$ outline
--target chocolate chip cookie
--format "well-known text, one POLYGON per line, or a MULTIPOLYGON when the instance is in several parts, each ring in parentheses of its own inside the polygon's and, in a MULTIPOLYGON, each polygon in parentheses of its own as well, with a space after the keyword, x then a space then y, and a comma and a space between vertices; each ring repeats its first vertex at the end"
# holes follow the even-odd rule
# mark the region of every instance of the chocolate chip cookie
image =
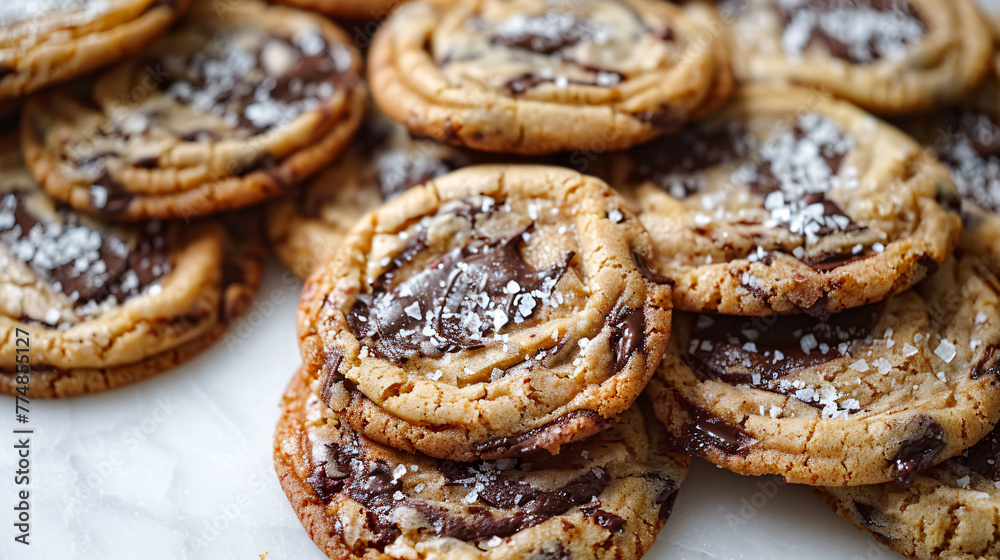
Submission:
POLYGON ((284 264, 304 280, 315 267, 329 258, 356 220, 385 201, 393 198, 408 188, 437 177, 482 158, 464 150, 425 139, 415 139, 408 134, 405 128, 373 109, 345 154, 333 165, 320 173, 301 189, 290 192, 272 202, 268 209, 268 232, 276 252, 284 264))
POLYGON ((726 98, 732 85, 727 52, 720 37, 705 29, 700 8, 686 9, 667 2, 644 0, 584 0, 562 3, 539 0, 422 0, 401 5, 377 33, 369 55, 369 76, 375 98, 382 110, 416 134, 487 151, 534 154, 574 150, 603 151, 621 149, 679 129, 686 122, 700 116, 726 98))
POLYGON ((542 449, 557 453, 561 446, 607 429, 638 396, 660 360, 670 329, 670 288, 647 267, 654 250, 647 234, 619 196, 598 180, 556 167, 491 165, 467 167, 411 189, 362 218, 341 243, 331 259, 315 271, 303 291, 298 320, 300 344, 307 377, 321 380, 323 400, 366 437, 402 450, 457 460, 492 459, 520 456, 542 449))
POLYGON ((990 67, 992 58, 992 40, 985 18, 970 0, 727 0, 719 6, 723 21, 728 22, 734 69, 738 77, 745 80, 786 81, 817 88, 847 99, 878 113, 895 115, 920 112, 957 101, 976 88, 990 67))
POLYGON ((876 484, 892 480, 905 484, 912 483, 920 472, 960 453, 992 429, 1000 415, 1000 281, 997 276, 1000 219, 973 218, 956 251, 935 274, 912 289, 881 302, 833 314, 825 321, 803 315, 748 318, 702 314, 675 314, 675 334, 649 389, 658 413, 687 451, 742 474, 780 474, 791 482, 829 486, 876 484))
POLYGON ((1000 502, 1000 429, 995 429, 966 452, 941 464, 916 478, 910 488, 892 484, 857 487, 819 489, 819 494, 841 516, 859 528, 870 532, 881 542, 907 557, 920 560, 997 558, 1000 554, 1000 544, 996 536, 997 512, 1000 502))
POLYGON ((210 346, 224 333, 227 321, 245 309, 257 287, 263 267, 260 224, 252 215, 232 215, 226 222, 204 221, 187 224, 152 222, 141 225, 112 225, 78 213, 54 201, 39 188, 21 161, 15 135, 7 134, 0 142, 0 375, 0 392, 13 395, 26 380, 31 398, 66 397, 109 389, 149 377, 172 367, 210 346), (16 339, 28 337, 28 380, 23 379, 25 363, 16 339))
POLYGON ((167 30, 187 7, 189 0, 4 0, 0 12, 0 100, 18 98, 50 85, 62 82, 116 62, 141 49, 167 30))
POLYGON ((961 226, 955 189, 945 169, 909 137, 846 102, 832 100, 809 90, 758 85, 745 87, 722 113, 690 126, 676 136, 661 139, 619 155, 611 183, 627 196, 651 235, 659 253, 657 271, 674 280, 675 307, 688 311, 762 316, 804 312, 821 318, 840 310, 871 304, 907 289, 937 267, 953 248, 961 226))
POLYGON ((309 535, 329 558, 388 558, 595 559, 638 558, 650 547, 667 518, 680 484, 688 469, 688 458, 668 446, 663 429, 643 399, 624 412, 618 425, 584 442, 567 445, 557 457, 541 452, 518 458, 462 463, 402 452, 378 444, 355 431, 338 413, 330 411, 314 393, 323 385, 314 379, 311 390, 305 377, 296 375, 287 389, 275 438, 275 466, 283 489, 309 535))
POLYGON ((141 54, 103 73, 81 98, 56 91, 27 100, 21 132, 28 166, 49 193, 79 210, 117 219, 190 218, 248 205, 279 193, 324 167, 345 148, 361 120, 365 96, 360 78, 360 57, 343 32, 325 18, 289 8, 269 6, 249 0, 235 10, 216 10, 213 3, 195 5, 182 24, 141 54))

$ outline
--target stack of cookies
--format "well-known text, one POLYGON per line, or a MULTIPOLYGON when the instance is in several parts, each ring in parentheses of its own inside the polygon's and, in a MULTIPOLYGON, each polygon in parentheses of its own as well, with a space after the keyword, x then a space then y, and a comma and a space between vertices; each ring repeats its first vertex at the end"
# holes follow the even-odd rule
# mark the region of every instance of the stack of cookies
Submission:
POLYGON ((417 0, 403 4, 378 29, 367 53, 372 105, 347 155, 302 188, 270 204, 268 227, 279 257, 306 281, 297 322, 303 366, 289 385, 275 441, 276 467, 285 492, 313 540, 332 558, 635 558, 647 550, 665 519, 692 455, 743 475, 771 474, 814 487, 842 515, 912 558, 932 558, 942 553, 997 558, 998 438, 992 431, 1000 418, 1000 171, 994 47, 987 20, 971 2, 755 0, 676 4, 639 0, 417 0))
POLYGON ((261 277, 266 253, 260 211, 249 206, 284 190, 327 166, 344 150, 361 122, 366 97, 359 54, 342 30, 320 15, 251 1, 239 4, 120 0, 14 1, 0 7, 0 295, 0 392, 35 397, 66 397, 113 388, 165 371, 211 346, 250 302, 261 277))

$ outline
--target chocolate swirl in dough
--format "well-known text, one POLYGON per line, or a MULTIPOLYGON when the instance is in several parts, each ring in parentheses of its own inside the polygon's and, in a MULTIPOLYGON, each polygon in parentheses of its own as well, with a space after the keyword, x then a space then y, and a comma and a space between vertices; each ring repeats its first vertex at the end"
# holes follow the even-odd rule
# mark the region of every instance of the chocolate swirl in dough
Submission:
POLYGON ((25 108, 23 133, 27 163, 49 193, 80 210, 121 219, 193 217, 252 204, 294 185, 329 163, 347 144, 360 121, 364 100, 359 57, 342 31, 324 19, 290 9, 249 2, 239 10, 221 13, 208 6, 196 7, 181 25, 141 54, 101 75, 83 99, 56 92, 30 99, 25 108))
POLYGON ((369 75, 375 98, 382 110, 415 133, 483 150, 529 154, 588 149, 602 151, 627 147, 662 134, 675 132, 684 123, 710 111, 726 98, 732 86, 727 56, 721 41, 698 42, 713 35, 702 26, 705 15, 702 7, 683 9, 672 4, 642 0, 588 0, 561 4, 544 0, 428 0, 402 5, 378 32, 371 50, 369 75))
POLYGON ((401 449, 457 460, 490 459, 523 455, 543 448, 555 453, 561 446, 607 428, 638 395, 658 362, 669 332, 669 287, 647 279, 644 265, 653 258, 649 237, 616 194, 601 182, 561 168, 530 166, 473 166, 411 189, 360 220, 332 258, 314 273, 304 291, 299 316, 299 335, 307 376, 324 382, 324 400, 365 436, 401 449))
POLYGON ((956 243, 960 226, 955 189, 945 169, 905 135, 852 106, 799 89, 749 86, 722 112, 679 133, 616 156, 610 182, 630 200, 658 247, 657 272, 675 280, 675 305, 682 310, 759 316, 804 312, 821 318, 840 310, 871 304, 908 288, 935 270, 956 243))
POLYGON ((238 215, 224 222, 197 222, 187 225, 153 222, 140 225, 114 225, 80 214, 48 197, 36 184, 21 160, 15 135, 9 134, 0 139, 0 341, 0 392, 14 395, 19 364, 15 332, 20 329, 30 332, 31 354, 29 396, 42 398, 63 397, 109 389, 157 374, 191 357, 212 344, 225 332, 226 324, 246 307, 259 281, 263 260, 257 221, 250 215, 238 215))
POLYGON ((327 409, 301 374, 296 374, 286 393, 275 439, 275 463, 281 484, 309 534, 324 553, 334 558, 423 558, 450 557, 495 559, 550 558, 607 559, 642 556, 666 520, 688 466, 688 458, 672 449, 659 422, 642 399, 622 414, 620 424, 586 441, 567 445, 556 458, 543 451, 526 457, 463 463, 399 451, 376 443, 352 429, 340 415, 327 409))
POLYGON ((992 40, 986 20, 970 0, 727 0, 719 5, 721 20, 729 23, 729 39, 733 47, 733 66, 738 77, 748 81, 789 82, 826 91, 880 114, 900 115, 918 113, 961 100, 982 81, 991 65, 992 40))

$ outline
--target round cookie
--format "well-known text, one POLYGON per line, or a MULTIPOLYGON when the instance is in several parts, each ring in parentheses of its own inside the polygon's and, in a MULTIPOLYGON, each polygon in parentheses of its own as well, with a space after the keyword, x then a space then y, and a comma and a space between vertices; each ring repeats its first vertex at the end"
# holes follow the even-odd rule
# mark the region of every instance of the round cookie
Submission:
POLYGON ((720 5, 722 20, 728 23, 728 35, 732 46, 734 71, 739 79, 750 81, 790 82, 816 88, 850 100, 863 107, 878 113, 895 115, 917 113, 958 101, 978 85, 991 65, 993 49, 990 31, 982 15, 971 0, 728 0, 720 5))
POLYGON ((276 0, 277 2, 302 9, 319 12, 336 19, 355 22, 381 21, 388 17, 395 7, 406 0, 276 0))
POLYGON ((674 303, 679 310, 760 316, 804 312, 821 318, 834 312, 876 302, 908 288, 937 268, 954 246, 961 226, 954 187, 945 169, 909 137, 846 102, 832 100, 805 89, 759 86, 743 87, 731 104, 717 115, 688 127, 676 136, 657 140, 616 156, 611 183, 629 199, 658 249, 657 271, 674 281, 674 303))
MULTIPOLYGON (((996 537, 997 516, 1000 509, 1000 426, 997 426, 974 445, 960 454, 916 476, 909 486, 892 483, 851 488, 820 488, 819 493, 836 512, 859 528, 870 532, 883 543, 904 555, 916 559, 957 559, 994 558, 1000 556, 1000 542, 996 537)), ((967 222, 974 225, 963 235, 962 246, 969 245, 992 256, 985 264, 995 273, 1000 264, 1000 217, 969 203, 965 209, 967 222)), ((989 319, 977 323, 976 330, 982 334, 1000 330, 991 313, 995 305, 981 310, 989 319)), ((1000 353, 991 352, 989 366, 983 374, 993 378, 1000 376, 1000 353)), ((994 290, 1000 291, 1000 285, 994 283, 994 290)))
POLYGON ((22 138, 28 166, 50 194, 82 211, 118 219, 189 218, 245 206, 274 195, 322 169, 345 148, 362 118, 365 95, 360 73, 360 57, 343 32, 323 17, 296 10, 247 1, 237 10, 216 10, 213 3, 198 4, 178 27, 137 56, 103 73, 81 98, 56 91, 28 99, 23 111, 22 138))
POLYGON ((542 0, 421 0, 400 6, 377 33, 369 54, 369 77, 375 99, 384 112, 416 134, 482 150, 526 154, 549 153, 574 150, 603 151, 621 149, 679 129, 686 122, 702 116, 726 98, 732 86, 728 58, 723 42, 705 28, 705 10, 649 0, 586 0, 557 4, 542 0))
POLYGON ((500 559, 599 559, 638 558, 649 548, 665 522, 689 464, 688 458, 670 447, 662 428, 643 399, 624 412, 618 425, 586 441, 568 445, 555 457, 542 452, 518 459, 461 463, 393 450, 367 439, 321 402, 303 376, 296 374, 287 390, 275 438, 275 466, 281 485, 308 534, 329 558, 403 559, 424 558, 500 559))
POLYGON ((403 127, 373 111, 368 116, 348 149, 335 164, 320 173, 301 188, 276 199, 268 206, 268 233, 277 254, 284 264, 303 280, 315 267, 330 257, 349 230, 360 217, 408 188, 470 164, 474 156, 457 148, 427 140, 412 138, 403 127))
POLYGON ((0 95, 0 101, 21 97, 47 86, 68 80, 116 62, 144 47, 164 32, 188 6, 189 0, 175 0, 167 2, 160 0, 5 0, 0 10, 0 95))
POLYGON ((328 262, 316 270, 303 290, 298 319, 300 346, 308 378, 322 378, 324 401, 367 437, 396 448, 456 460, 491 459, 520 456, 542 448, 556 454, 561 446, 606 429, 636 399, 659 362, 670 331, 670 288, 644 266, 652 257, 652 243, 622 199, 601 181, 556 166, 470 166, 409 190, 359 220, 328 262))
POLYGON ((674 333, 662 363, 648 390, 658 414, 686 450, 743 475, 778 474, 790 482, 827 486, 853 486, 895 481, 908 485, 922 471, 960 453, 992 429, 1000 416, 1000 283, 996 246, 1000 236, 999 220, 969 219, 976 227, 964 233, 958 248, 937 273, 909 290, 880 303, 841 312, 824 322, 804 315, 757 318, 712 315, 674 314, 674 333))
POLYGON ((1000 501, 1000 429, 995 429, 963 454, 948 460, 916 478, 909 488, 894 484, 857 487, 816 489, 820 495, 834 511, 860 529, 868 531, 880 541, 899 553, 916 560, 969 560, 1000 557, 1000 545, 995 532, 1000 501))
POLYGON ((39 188, 21 161, 15 136, 9 134, 0 141, 0 342, 0 393, 15 394, 25 384, 30 398, 57 398, 102 391, 149 377, 179 364, 214 343, 225 332, 226 324, 248 305, 259 282, 264 261, 259 220, 251 214, 234 214, 225 221, 192 222, 187 224, 151 222, 143 225, 111 225, 80 214, 54 201, 39 188), (30 375, 24 378, 25 354, 30 375))

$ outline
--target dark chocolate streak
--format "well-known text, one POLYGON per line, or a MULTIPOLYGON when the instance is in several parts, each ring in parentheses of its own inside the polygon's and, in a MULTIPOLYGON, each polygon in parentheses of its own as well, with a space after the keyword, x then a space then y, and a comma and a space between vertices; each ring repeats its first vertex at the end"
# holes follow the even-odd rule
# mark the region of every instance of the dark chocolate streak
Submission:
POLYGON ((1000 481, 1000 424, 961 455, 952 460, 957 463, 995 482, 1000 481))
POLYGON ((908 487, 921 472, 934 465, 938 455, 946 445, 944 429, 935 419, 925 416, 919 416, 911 420, 907 430, 910 434, 900 445, 892 461, 894 479, 908 487))
POLYGON ((645 315, 644 308, 640 307, 635 309, 624 307, 612 314, 613 329, 611 339, 611 347, 613 352, 615 372, 619 372, 625 369, 633 355, 640 351, 645 353, 645 315))
MULTIPOLYGON (((868 8, 881 12, 894 12, 901 17, 909 18, 915 20, 926 30, 926 25, 920 18, 917 12, 907 0, 808 0, 807 2, 787 8, 779 8, 785 27, 791 22, 797 12, 805 10, 817 12, 820 18, 826 13, 837 9, 868 8)), ((881 58, 872 41, 867 46, 867 58, 861 59, 851 52, 851 47, 826 33, 819 26, 812 26, 811 40, 823 45, 832 56, 858 64, 867 64, 877 61, 881 58)))
POLYGON ((344 388, 350 390, 354 388, 353 382, 347 381, 344 375, 338 371, 343 359, 343 352, 341 348, 337 347, 333 347, 326 350, 325 358, 323 362, 323 384, 320 396, 323 402, 329 404, 332 393, 333 384, 343 382, 350 385, 344 388))
POLYGON ((761 389, 779 392, 774 381, 792 372, 811 367, 842 357, 839 345, 865 339, 871 335, 883 308, 879 303, 839 312, 824 320, 805 315, 793 315, 768 318, 757 318, 714 315, 696 315, 691 320, 690 340, 700 342, 693 351, 685 351, 683 358, 700 380, 716 379, 735 384, 748 384, 761 389), (817 347, 804 352, 801 342, 802 336, 815 336, 817 347), (749 344, 754 344, 756 352, 743 348, 749 344), (820 343, 829 347, 825 354, 819 348, 820 343), (760 383, 754 383, 753 375, 760 374, 760 383), (702 341, 708 341, 711 347, 703 348, 702 341), (781 352, 782 358, 777 359, 777 352, 781 352), (708 324, 699 329, 699 324, 708 324))
POLYGON ((477 446, 477 451, 480 456, 499 451, 507 451, 521 455, 541 449, 545 436, 554 431, 558 432, 563 425, 583 419, 593 424, 601 431, 611 427, 616 419, 606 419, 597 412, 592 410, 577 410, 568 413, 543 426, 515 436, 507 436, 495 439, 477 446))
MULTIPOLYGON (((96 255, 104 266, 103 272, 95 267, 96 261, 81 271, 74 262, 52 267, 36 256, 25 263, 40 277, 53 285, 58 283, 59 291, 72 298, 76 294, 74 304, 78 307, 92 301, 100 303, 113 296, 119 304, 148 286, 169 270, 169 260, 161 222, 150 222, 145 225, 143 233, 134 244, 100 231, 87 229, 88 235, 100 235, 102 241, 96 255), (126 273, 134 272, 138 285, 126 286, 126 273)), ((26 243, 37 247, 35 240, 53 244, 70 227, 80 227, 80 217, 67 207, 58 207, 57 211, 63 221, 57 230, 54 224, 43 224, 29 212, 22 192, 15 191, 1 197, 0 214, 13 216, 8 227, 0 226, 0 242, 8 248, 26 243)))
POLYGON ((677 403, 686 415, 686 419, 682 425, 680 437, 675 442, 677 446, 692 455, 704 456, 714 449, 728 455, 741 455, 746 453, 749 447, 754 442, 753 438, 739 427, 730 424, 685 398, 676 396, 677 403))
POLYGON ((998 346, 995 344, 988 347, 980 363, 974 368, 972 375, 972 379, 978 379, 985 375, 991 374, 995 377, 1000 377, 1000 356, 997 356, 997 352, 998 346))
POLYGON ((670 194, 687 196, 701 189, 693 173, 741 158, 749 153, 753 140, 741 123, 730 127, 697 125, 688 126, 676 135, 665 137, 632 149, 630 153, 634 164, 629 176, 629 183, 636 184, 649 181, 670 194), (684 193, 675 192, 672 188, 676 184, 684 193))
MULTIPOLYGON (((520 233, 500 240, 472 239, 464 246, 454 249, 430 266, 395 286, 390 287, 396 270, 413 260, 427 245, 422 235, 414 237, 383 274, 373 284, 373 293, 359 295, 348 316, 348 326, 355 336, 388 360, 401 365, 414 356, 435 356, 483 346, 485 336, 495 331, 492 311, 503 310, 510 324, 530 318, 542 305, 541 299, 548 296, 566 269, 573 253, 566 253, 563 262, 546 269, 535 269, 525 262, 519 250, 522 237, 520 233), (529 299, 534 302, 529 313, 520 313, 520 305, 529 299), (506 288, 512 280, 521 288, 514 294, 507 293, 506 288), (470 323, 470 317, 478 319, 478 324, 470 323)), ((466 216, 474 224, 474 216, 466 216)))
MULTIPOLYGON (((392 518, 392 511, 398 507, 410 507, 422 513, 437 535, 473 542, 495 536, 504 538, 565 513, 574 507, 592 503, 611 482, 611 475, 602 468, 594 468, 560 487, 549 490, 541 489, 515 478, 522 472, 519 459, 507 470, 481 462, 462 463, 446 460, 438 461, 438 466, 448 485, 469 486, 475 483, 479 487, 477 499, 489 507, 469 506, 462 511, 455 511, 419 498, 393 495, 404 490, 402 482, 391 478, 392 467, 385 461, 366 459, 362 441, 358 439, 339 444, 326 444, 328 461, 317 466, 307 481, 323 503, 328 504, 340 493, 366 507, 366 527, 377 536, 372 545, 382 551, 400 532, 392 518), (511 512, 509 516, 495 516, 494 512, 511 512)), ((602 510, 584 511, 613 533, 625 524, 620 517, 602 510)))

